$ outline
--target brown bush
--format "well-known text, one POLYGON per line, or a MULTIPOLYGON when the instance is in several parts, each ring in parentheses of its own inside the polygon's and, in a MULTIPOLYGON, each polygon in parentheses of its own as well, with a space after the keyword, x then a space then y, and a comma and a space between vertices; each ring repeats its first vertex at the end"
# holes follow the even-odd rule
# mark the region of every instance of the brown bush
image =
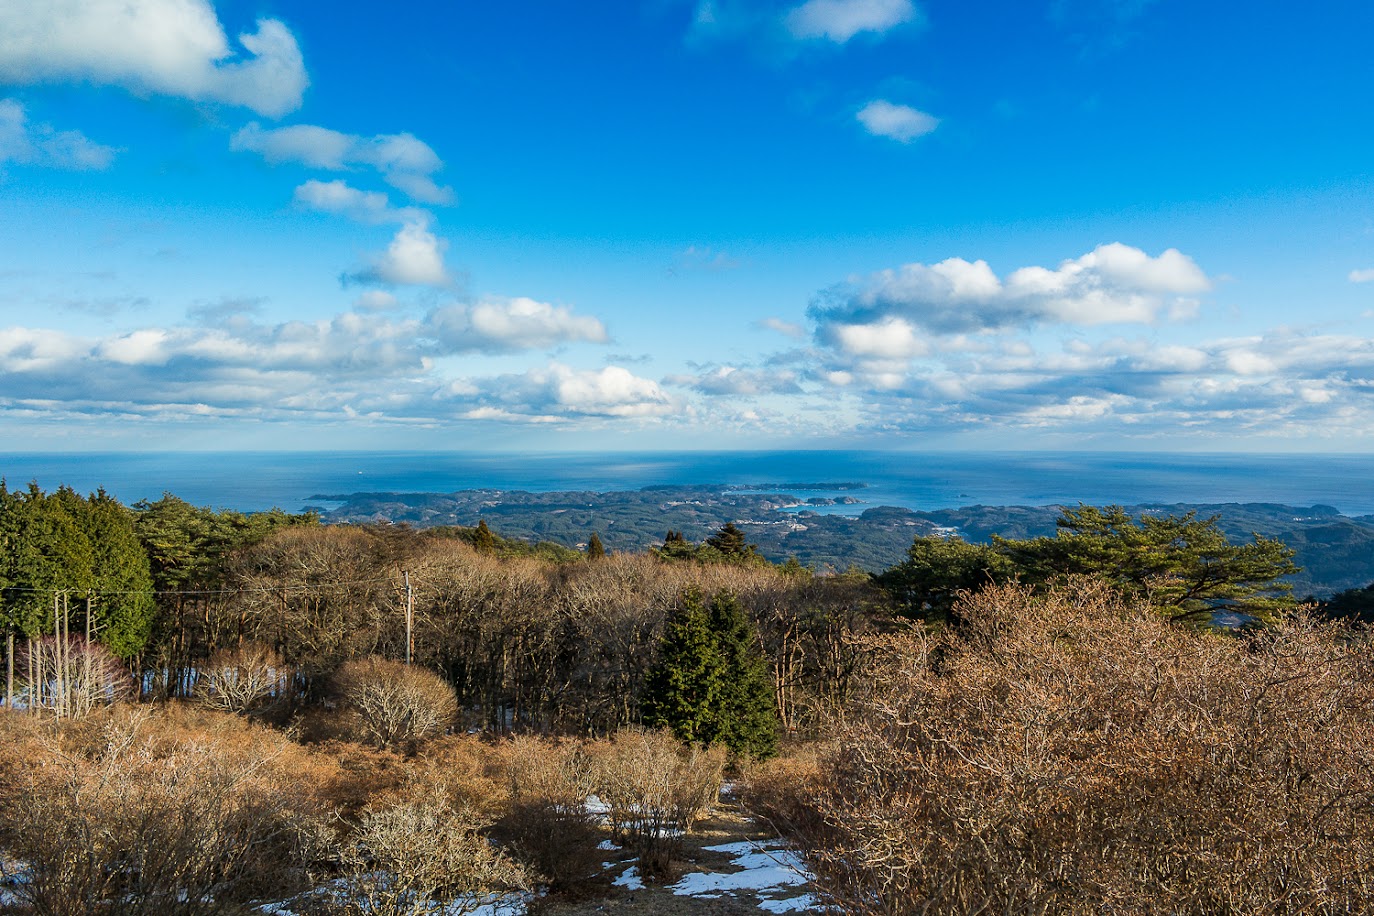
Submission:
POLYGON ((766 761, 749 762, 742 766, 737 783, 738 798, 747 812, 757 820, 772 826, 778 833, 791 836, 802 835, 815 838, 825 829, 818 803, 825 787, 820 761, 825 751, 814 744, 787 749, 783 755, 766 761))
POLYGON ((580 743, 519 736, 508 744, 509 802, 507 812, 500 825, 500 835, 518 859, 534 871, 553 892, 576 893, 601 875, 601 854, 597 847, 600 833, 596 817, 587 811, 587 798, 595 792, 596 782, 589 755, 580 743))
POLYGON ((383 747, 413 743, 443 734, 457 716, 457 702, 453 688, 439 676, 425 669, 375 657, 347 662, 335 673, 334 686, 339 697, 355 715, 359 737, 383 747))
POLYGON ((179 727, 174 712, 166 721, 145 711, 110 713, 72 726, 8 732, 21 744, 2 757, 0 844, 31 866, 31 880, 16 889, 21 900, 42 916, 113 914, 173 916, 238 912, 244 901, 298 884, 303 875, 300 839, 320 810, 301 778, 311 771, 300 749, 281 736, 228 717, 200 730, 179 727))
POLYGON ((611 739, 592 745, 598 797, 609 806, 609 817, 616 838, 640 857, 640 873, 654 878, 668 875, 673 859, 681 854, 681 838, 718 798, 728 751, 720 745, 709 749, 683 745, 670 732, 624 728, 611 739))
POLYGON ((198 700, 208 708, 241 714, 262 713, 286 701, 292 693, 294 669, 285 664, 279 653, 265 645, 249 642, 232 649, 218 651, 199 668, 195 694, 198 700))
POLYGON ((434 903, 442 902, 442 912, 456 916, 476 909, 489 893, 528 889, 528 882, 521 868, 492 845, 482 833, 486 822, 469 809, 453 805, 442 792, 427 791, 432 787, 418 786, 410 797, 365 809, 356 827, 335 838, 329 857, 341 867, 342 876, 332 884, 330 893, 301 900, 301 906, 307 910, 363 916, 407 916, 429 912, 434 903))
POLYGON ((1016 587, 993 588, 962 602, 961 627, 933 635, 915 633, 868 643, 874 658, 871 687, 822 765, 822 785, 815 806, 824 826, 803 826, 822 884, 847 911, 861 914, 970 913, 1290 914, 1367 912, 1374 895, 1374 656, 1367 638, 1297 615, 1272 630, 1242 637, 1185 631, 1082 580, 1037 598, 1016 587))

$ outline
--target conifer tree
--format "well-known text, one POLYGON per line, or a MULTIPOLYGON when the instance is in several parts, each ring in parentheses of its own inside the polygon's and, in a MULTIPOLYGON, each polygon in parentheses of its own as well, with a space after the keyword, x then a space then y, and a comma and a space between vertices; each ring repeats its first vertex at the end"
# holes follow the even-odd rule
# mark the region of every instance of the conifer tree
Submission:
POLYGON ((669 727, 680 740, 703 744, 722 743, 734 753, 763 758, 777 751, 777 717, 770 676, 752 624, 735 596, 721 593, 707 606, 699 592, 692 591, 683 596, 682 604, 668 622, 660 645, 658 661, 648 675, 642 702, 643 722, 650 727, 669 727))
POLYGON ((484 519, 479 519, 479 523, 474 533, 473 542, 475 548, 480 551, 490 553, 494 551, 496 546, 496 542, 495 537, 487 525, 484 519))
POLYGON ((656 728, 668 727, 681 741, 706 744, 714 738, 715 710, 720 689, 721 664, 710 628, 710 619, 700 594, 694 591, 685 594, 680 605, 666 623, 659 648, 658 660, 647 676, 642 703, 642 718, 645 725, 656 728))
POLYGON ((714 739, 726 745, 735 753, 760 758, 770 757, 777 752, 778 722, 772 679, 753 624, 735 596, 723 593, 716 596, 710 608, 709 622, 720 664, 720 683, 715 710, 714 739))
POLYGON ((588 541, 586 551, 586 556, 592 560, 604 558, 606 556, 606 552, 599 536, 596 532, 592 532, 588 541))

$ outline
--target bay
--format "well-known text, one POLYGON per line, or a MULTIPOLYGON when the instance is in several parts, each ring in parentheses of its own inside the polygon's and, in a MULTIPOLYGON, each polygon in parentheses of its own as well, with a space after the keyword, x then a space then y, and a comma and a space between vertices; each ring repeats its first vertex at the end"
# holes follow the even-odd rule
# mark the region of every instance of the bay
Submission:
POLYGON ((84 493, 101 487, 125 503, 159 498, 166 490, 194 504, 252 512, 276 506, 291 511, 328 503, 317 497, 362 492, 450 492, 464 489, 609 491, 664 485, 760 486, 787 491, 786 484, 864 483, 863 490, 812 488, 796 496, 855 496, 861 503, 828 509, 853 515, 878 504, 930 511, 972 505, 1011 505, 1269 502, 1296 506, 1329 505, 1349 516, 1374 515, 1374 456, 1072 452, 790 451, 550 453, 501 454, 484 452, 224 452, 0 453, 0 473, 12 489, 34 481, 48 491, 64 484, 84 493))

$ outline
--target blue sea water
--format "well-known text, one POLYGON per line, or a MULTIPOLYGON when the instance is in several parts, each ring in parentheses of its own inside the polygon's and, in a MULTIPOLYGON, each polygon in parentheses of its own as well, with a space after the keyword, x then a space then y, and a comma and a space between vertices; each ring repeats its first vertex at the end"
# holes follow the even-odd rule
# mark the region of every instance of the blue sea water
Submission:
POLYGON ((12 488, 32 481, 49 490, 65 484, 85 493, 101 487, 125 503, 159 498, 165 490, 197 505, 252 511, 278 507, 291 511, 326 503, 317 496, 367 492, 442 492, 478 488, 539 491, 564 490, 604 491, 676 484, 771 485, 794 483, 851 482, 868 484, 864 490, 793 492, 799 496, 855 496, 863 503, 832 510, 855 514, 870 506, 888 505, 927 510, 973 505, 1013 505, 1268 502, 1302 506, 1327 504, 1348 515, 1374 514, 1374 456, 1037 452, 923 453, 904 451, 738 451, 710 452, 535 453, 527 454, 382 452, 237 452, 0 454, 0 473, 12 488))

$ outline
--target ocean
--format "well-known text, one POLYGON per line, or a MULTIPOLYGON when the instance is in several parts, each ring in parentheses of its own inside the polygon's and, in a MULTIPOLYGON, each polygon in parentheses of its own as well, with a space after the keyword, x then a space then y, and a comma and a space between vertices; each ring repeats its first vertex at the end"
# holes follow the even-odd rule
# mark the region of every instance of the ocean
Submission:
POLYGON ((276 507, 291 511, 332 504, 317 497, 362 492, 448 492, 464 489, 607 491, 676 484, 714 484, 776 488, 786 484, 864 483, 863 490, 812 489, 801 496, 856 496, 862 503, 832 509, 854 515, 875 504, 929 510, 974 505, 1014 505, 1269 502, 1299 506, 1328 505, 1351 516, 1374 514, 1374 456, 1037 452, 795 451, 560 453, 506 454, 481 453, 337 452, 19 453, 0 455, 0 473, 12 489, 34 481, 47 491, 65 484, 83 493, 102 488, 125 503, 157 499, 166 491, 195 504, 250 512, 276 507))

